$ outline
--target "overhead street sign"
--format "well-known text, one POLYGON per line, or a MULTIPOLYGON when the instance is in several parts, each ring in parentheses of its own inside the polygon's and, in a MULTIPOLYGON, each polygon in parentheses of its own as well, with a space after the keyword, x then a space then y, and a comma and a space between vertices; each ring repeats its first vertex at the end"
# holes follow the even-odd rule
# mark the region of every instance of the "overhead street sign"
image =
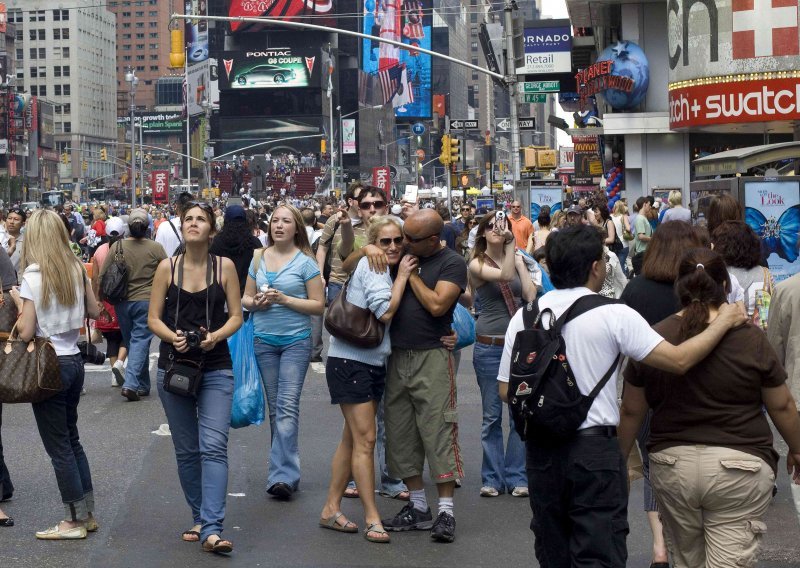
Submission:
POLYGON ((545 103, 547 95, 546 93, 530 93, 526 94, 523 94, 523 101, 521 102, 528 103, 545 103))
POLYGON ((542 81, 520 82, 518 84, 518 91, 521 93, 556 93, 560 91, 560 81, 542 81))
POLYGON ((478 129, 478 120, 471 120, 451 119, 449 125, 449 129, 462 130, 471 130, 478 129))
MULTIPOLYGON (((507 118, 495 118, 495 126, 496 132, 509 132, 511 129, 511 119, 506 117, 507 118)), ((535 122, 535 118, 522 118, 518 119, 519 129, 522 130, 536 130, 535 122)))

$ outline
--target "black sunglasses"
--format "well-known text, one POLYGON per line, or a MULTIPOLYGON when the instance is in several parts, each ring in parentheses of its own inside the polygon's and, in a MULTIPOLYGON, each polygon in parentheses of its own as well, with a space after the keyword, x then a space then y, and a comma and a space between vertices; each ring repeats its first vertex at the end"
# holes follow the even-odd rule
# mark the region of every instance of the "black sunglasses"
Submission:
POLYGON ((422 237, 416 238, 412 237, 406 233, 405 235, 405 239, 406 239, 410 242, 415 244, 426 240, 432 238, 430 237, 438 236, 438 233, 433 234, 422 237))
POLYGON ((213 213, 214 212, 212 206, 206 202, 196 201, 192 201, 187 204, 187 210, 191 208, 198 207, 205 211, 213 213))
POLYGON ((380 246, 386 247, 390 246, 392 243, 397 246, 403 245, 404 237, 400 236, 401 237, 387 238, 383 238, 379 239, 380 246))
POLYGON ((377 209, 381 209, 385 207, 385 202, 383 201, 366 202, 367 201, 358 203, 361 210, 368 210, 373 206, 377 209))

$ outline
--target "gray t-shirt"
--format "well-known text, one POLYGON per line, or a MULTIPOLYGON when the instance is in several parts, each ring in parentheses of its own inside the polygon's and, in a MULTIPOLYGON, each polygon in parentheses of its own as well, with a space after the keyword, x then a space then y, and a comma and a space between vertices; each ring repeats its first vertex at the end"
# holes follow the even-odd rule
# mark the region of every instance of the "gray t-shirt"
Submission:
POLYGON ((17 276, 16 271, 6 251, 3 247, 0 247, 0 278, 2 281, 2 289, 5 293, 17 284, 17 276))
MULTIPOLYGON (((481 310, 480 315, 476 323, 476 334, 490 336, 504 336, 513 314, 510 314, 498 282, 487 282, 477 289, 477 293, 480 300, 481 310)), ((514 279, 509 282, 514 300, 515 309, 520 306, 522 290, 519 275, 515 274, 514 279)))
POLYGON ((662 222, 673 221, 681 221, 689 223, 691 222, 691 212, 689 209, 682 207, 674 207, 669 209, 665 212, 663 217, 662 222))

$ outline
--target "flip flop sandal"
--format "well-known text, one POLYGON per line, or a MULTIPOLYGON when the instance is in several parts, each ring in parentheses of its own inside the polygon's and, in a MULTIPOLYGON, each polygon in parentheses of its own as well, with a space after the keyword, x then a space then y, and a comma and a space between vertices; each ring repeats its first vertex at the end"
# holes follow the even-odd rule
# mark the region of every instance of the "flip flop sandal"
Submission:
POLYGON ((320 527, 344 533, 358 533, 358 528, 356 524, 348 520, 344 525, 338 524, 338 519, 345 515, 341 512, 337 512, 332 516, 328 518, 321 518, 319 522, 320 527))
POLYGON ((193 528, 183 532, 181 537, 183 541, 188 542, 198 542, 200 539, 200 532, 193 528))
POLYGON ((347 488, 343 494, 343 497, 348 498, 359 498, 359 492, 357 488, 347 488))
POLYGON ((390 539, 389 535, 383 527, 381 523, 374 523, 369 525, 368 525, 364 532, 364 537, 367 541, 375 543, 389 543, 390 539), (383 535, 379 537, 372 537, 368 535, 371 533, 377 533, 383 535), (380 527, 380 530, 376 528, 376 527, 380 527))
POLYGON ((213 543, 213 544, 209 542, 208 538, 202 543, 202 547, 204 551, 208 552, 217 553, 224 553, 226 554, 232 552, 233 546, 231 542, 223 539, 217 535, 211 535, 213 536, 217 536, 218 540, 213 543))

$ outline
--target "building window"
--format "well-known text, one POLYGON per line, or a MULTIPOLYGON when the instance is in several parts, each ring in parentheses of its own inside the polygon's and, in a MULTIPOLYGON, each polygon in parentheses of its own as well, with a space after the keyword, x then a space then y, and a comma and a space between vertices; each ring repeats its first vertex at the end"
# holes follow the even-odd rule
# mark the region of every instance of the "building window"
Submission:
POLYGON ((61 32, 62 38, 63 39, 67 40, 70 36, 69 32, 69 28, 62 28, 61 32))
POLYGON ((124 12, 123 10, 122 15, 124 17, 129 17, 131 16, 131 12, 124 12))
POLYGON ((157 61, 159 58, 158 54, 151 54, 149 57, 151 61, 157 61))
POLYGON ((39 89, 39 96, 44 97, 48 96, 47 95, 47 89, 45 85, 41 85, 39 89))
POLYGON ((122 57, 123 61, 131 61, 132 59, 133 58, 129 55, 125 55, 122 57))
POLYGON ((135 27, 138 28, 142 28, 144 27, 144 23, 142 22, 136 22, 135 27))
POLYGON ((54 87, 54 94, 55 96, 59 96, 62 94, 62 90, 61 85, 56 84, 54 87))
POLYGON ((64 133, 70 133, 71 131, 71 122, 64 122, 63 129, 64 133))
POLYGON ((139 39, 144 39, 145 35, 144 33, 136 33, 136 38, 139 39))
POLYGON ((70 56, 70 48, 68 47, 63 47, 62 53, 64 58, 69 58, 70 56))
POLYGON ((30 48, 30 59, 37 59, 38 50, 35 48, 30 48))
POLYGON ((69 84, 65 84, 64 86, 63 84, 63 93, 65 96, 69 96, 71 93, 71 88, 69 84))
POLYGON ((62 10, 62 15, 61 20, 64 21, 69 21, 69 10, 62 10))
POLYGON ((38 20, 38 21, 43 22, 46 20, 45 12, 44 10, 40 10, 37 12, 38 20))
POLYGON ((22 60, 24 57, 24 50, 22 49, 16 49, 16 59, 18 60, 22 60))
POLYGON ((71 104, 69 103, 67 103, 63 105, 63 110, 64 114, 71 114, 71 104))
POLYGON ((149 17, 158 17, 158 11, 152 10, 148 12, 149 17))
POLYGON ((57 28, 55 29, 53 29, 53 39, 56 40, 60 40, 61 38, 61 30, 57 28))
POLYGON ((152 28, 157 28, 158 26, 158 22, 156 21, 150 21, 149 23, 149 27, 152 28))
POLYGON ((130 40, 131 38, 131 34, 129 33, 122 35, 122 39, 125 39, 130 40))
POLYGON ((45 78, 47 75, 46 67, 44 66, 40 66, 38 69, 38 73, 40 78, 45 78))
POLYGON ((150 43, 149 46, 149 48, 153 50, 157 50, 159 44, 157 43, 150 43))
POLYGON ((136 49, 140 50, 144 50, 145 47, 144 44, 136 44, 136 49))
POLYGON ((144 61, 145 57, 144 55, 136 55, 136 60, 139 61, 144 61))
POLYGON ((69 77, 70 75, 70 66, 68 65, 64 66, 63 65, 62 71, 63 69, 63 76, 65 77, 69 77))
POLYGON ((145 66, 143 65, 137 65, 136 68, 137 71, 145 71, 145 66))
POLYGON ((157 32, 153 32, 149 34, 149 36, 150 38, 155 39, 159 37, 159 34, 157 32))
POLYGON ((60 21, 61 17, 60 19, 61 11, 59 10, 53 10, 53 21, 60 21))
POLYGON ((61 66, 54 66, 54 77, 61 77, 61 66))
POLYGON ((23 41, 23 30, 21 29, 17 29, 16 32, 15 37, 16 41, 21 42, 23 41))
POLYGON ((478 44, 476 44, 478 43, 474 41, 472 42, 471 43, 471 50, 473 51, 477 51, 478 44))
POLYGON ((144 17, 144 11, 136 11, 135 14, 136 17, 139 18, 144 17))
POLYGON ((123 24, 122 22, 122 27, 128 29, 126 28, 131 28, 131 26, 130 22, 124 22, 123 24))
POLYGON ((37 30, 33 29, 30 29, 29 32, 29 38, 31 41, 35 41, 37 38, 37 30))
POLYGON ((151 65, 150 67, 150 71, 154 71, 155 72, 159 71, 159 67, 156 65, 151 65))
POLYGON ((38 74, 37 67, 30 67, 30 69, 29 73, 31 78, 37 78, 38 76, 38 74))

